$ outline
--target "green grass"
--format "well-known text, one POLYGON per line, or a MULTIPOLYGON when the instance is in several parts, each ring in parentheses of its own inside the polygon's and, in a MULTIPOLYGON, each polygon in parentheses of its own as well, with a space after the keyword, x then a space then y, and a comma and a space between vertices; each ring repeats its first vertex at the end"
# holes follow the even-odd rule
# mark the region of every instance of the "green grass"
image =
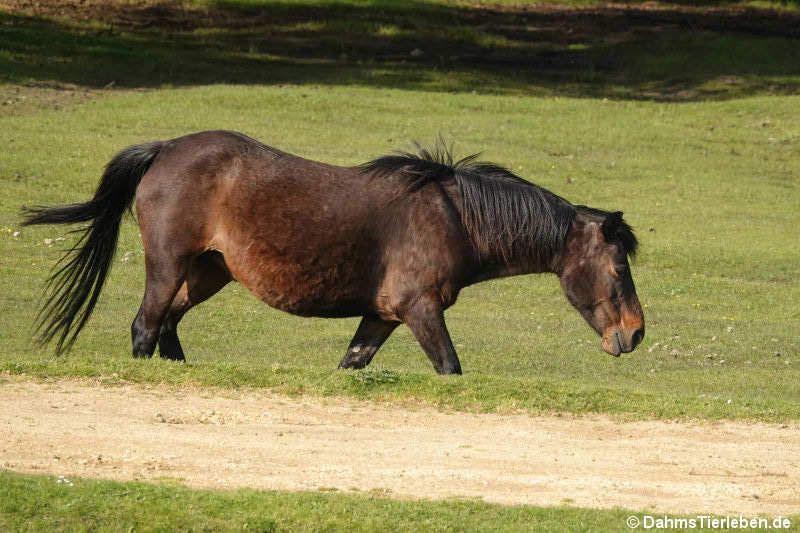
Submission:
MULTIPOLYGON (((111 386, 122 381, 268 388, 283 394, 350 397, 473 411, 596 412, 627 418, 800 420, 800 249, 797 238, 800 198, 800 51, 796 2, 683 0, 642 6, 632 1, 624 16, 594 0, 564 0, 563 5, 593 7, 592 13, 524 11, 504 0, 499 10, 467 1, 330 0, 202 0, 162 3, 157 11, 149 0, 115 0, 73 11, 51 0, 36 2, 37 12, 13 10, 0 4, 0 371, 34 378, 92 376, 111 386), (132 143, 213 128, 236 129, 288 151, 332 163, 353 164, 443 133, 462 155, 476 151, 576 203, 624 211, 643 242, 633 272, 648 321, 642 348, 617 360, 603 353, 594 334, 565 300, 552 275, 500 279, 466 289, 446 317, 466 374, 461 377, 437 377, 406 327, 399 328, 364 372, 335 371, 358 320, 301 319, 270 309, 234 283, 188 315, 180 327, 188 364, 131 358, 129 328, 143 292, 143 260, 135 221, 123 225, 117 261, 95 313, 72 352, 58 358, 29 342, 46 274, 73 239, 64 228, 19 228, 20 206, 84 201, 92 194, 105 163, 120 149, 132 143), (768 7, 762 11, 737 11, 744 6, 768 7), (706 6, 732 8, 714 14, 706 6)), ((493 505, 471 501, 397 501, 370 494, 198 491, 174 485, 58 479, 0 471, 0 531, 384 531, 389 524, 396 531, 627 531, 628 511, 493 505)))
POLYGON ((0 204, 0 276, 5 289, 0 299, 0 370, 39 376, 101 375, 141 381, 267 387, 283 392, 416 402, 477 411, 505 410, 599 412, 644 418, 744 418, 774 421, 800 419, 800 307, 798 228, 800 145, 797 114, 800 96, 779 96, 684 104, 465 94, 310 85, 306 86, 213 86, 113 96, 69 109, 0 118, 0 181, 4 186, 0 204), (460 153, 477 151, 576 203, 624 211, 643 243, 633 271, 647 320, 647 335, 640 349, 617 360, 603 353, 594 334, 565 300, 554 277, 545 275, 504 279, 467 288, 446 317, 466 374, 463 378, 438 378, 408 330, 400 327, 375 358, 373 376, 335 370, 358 320, 302 319, 269 309, 236 284, 190 313, 180 327, 188 365, 131 359, 129 328, 143 292, 142 248, 134 221, 124 223, 118 254, 134 252, 128 262, 117 262, 94 315, 72 352, 58 359, 28 341, 43 281, 68 241, 43 244, 64 234, 64 228, 19 229, 19 206, 82 201, 92 193, 104 165, 120 148, 136 142, 218 127, 239 130, 291 152, 334 163, 358 163, 395 148, 408 148, 410 139, 432 140, 438 132, 453 138, 460 153))
MULTIPOLYGON (((348 395, 371 399, 422 402, 458 409, 599 412, 646 418, 698 417, 800 420, 800 314, 798 310, 800 130, 797 123, 800 53, 796 2, 768 2, 769 10, 709 12, 702 0, 642 6, 632 1, 624 15, 594 2, 567 1, 596 8, 591 11, 496 9, 469 2, 203 0, 164 4, 117 0, 72 11, 58 2, 38 1, 35 12, 3 8, 0 0, 0 274, 5 291, 0 297, 0 370, 37 376, 102 376, 106 379, 271 388, 289 394, 348 395), (624 211, 643 242, 634 273, 647 318, 647 336, 639 351, 617 360, 602 353, 596 337, 564 300, 554 276, 534 276, 493 281, 466 289, 446 317, 467 375, 456 379, 437 377, 407 329, 399 328, 365 374, 335 371, 358 321, 301 319, 269 309, 235 284, 189 314, 180 329, 189 364, 132 360, 128 329, 144 289, 141 246, 134 221, 124 224, 118 256, 131 252, 128 262, 117 262, 94 316, 73 351, 59 359, 29 343, 43 279, 70 240, 44 243, 65 233, 65 228, 19 229, 20 206, 81 201, 90 196, 106 162, 124 145, 212 128, 236 129, 291 152, 332 163, 353 164, 443 133, 462 154, 476 151, 574 202, 624 211)), ((721 6, 735 9, 753 2, 723 2, 721 6)))
MULTIPOLYGON (((557 532, 590 531, 630 531, 625 522, 630 515, 642 518, 642 514, 623 510, 593 510, 565 507, 502 506, 473 501, 422 501, 394 500, 369 494, 343 494, 303 492, 291 493, 246 490, 224 491, 195 490, 173 485, 105 481, 25 475, 0 470, 0 530, 20 532, 105 531, 255 531, 259 532, 318 531, 377 532, 381 531, 458 532, 544 531, 557 532)), ((795 525, 800 520, 798 516, 790 518, 795 525)))
MULTIPOLYGON (((733 98, 756 94, 792 94, 800 90, 800 17, 794 9, 712 12, 687 9, 686 4, 709 4, 705 2, 672 2, 644 8, 631 1, 626 14, 593 1, 594 11, 528 11, 512 6, 490 8, 475 3, 382 0, 302 1, 204 1, 162 4, 155 10, 149 2, 114 0, 82 17, 52 1, 36 2, 45 17, 30 16, 33 11, 4 10, 0 1, 0 99, 13 102, 17 100, 8 85, 31 84, 60 88, 157 88, 225 83, 242 84, 306 84, 509 94, 627 99, 696 100, 733 98)), ((793 2, 769 2, 769 7, 798 5, 793 2)), ((727 2, 723 6, 740 6, 741 2, 727 2)))

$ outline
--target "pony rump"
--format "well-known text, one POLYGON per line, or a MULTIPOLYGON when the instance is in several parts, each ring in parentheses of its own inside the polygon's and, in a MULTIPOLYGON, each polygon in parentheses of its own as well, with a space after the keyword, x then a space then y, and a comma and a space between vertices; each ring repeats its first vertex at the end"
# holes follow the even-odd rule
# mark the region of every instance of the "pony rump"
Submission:
POLYGON ((409 180, 409 192, 418 189, 427 183, 455 179, 461 202, 460 216, 464 227, 471 239, 479 259, 490 260, 498 258, 507 265, 518 257, 530 257, 541 268, 548 267, 554 255, 561 250, 576 213, 575 209, 570 203, 556 195, 521 178, 502 166, 487 162, 478 161, 479 153, 455 161, 450 147, 440 137, 431 151, 416 143, 418 153, 399 152, 376 159, 360 166, 362 171, 382 176, 399 175, 409 180))

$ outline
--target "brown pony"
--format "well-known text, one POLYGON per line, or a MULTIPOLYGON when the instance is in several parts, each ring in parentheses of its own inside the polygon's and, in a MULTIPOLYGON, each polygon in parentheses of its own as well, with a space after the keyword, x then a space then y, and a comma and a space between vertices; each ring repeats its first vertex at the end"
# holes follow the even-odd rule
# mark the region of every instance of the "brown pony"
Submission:
POLYGON ((300 316, 363 317, 340 368, 363 368, 401 321, 410 328, 439 374, 462 373, 442 312, 454 303, 461 288, 490 278, 547 271, 558 275, 567 298, 602 337, 602 349, 613 355, 632 351, 644 336, 644 319, 629 269, 628 256, 634 254, 638 242, 618 211, 612 213, 572 204, 498 166, 476 161, 475 155, 456 162, 441 143, 432 153, 421 148, 418 155, 400 152, 356 167, 332 166, 291 155, 234 132, 212 131, 128 147, 110 161, 93 198, 85 203, 29 210, 24 225, 89 222, 77 244, 63 257, 64 264, 49 279, 50 296, 37 318, 42 343, 57 337, 57 352, 69 349, 93 310, 114 256, 121 218, 134 199, 145 253, 146 285, 143 301, 132 325, 133 355, 150 357, 158 344, 161 358, 185 360, 176 327, 187 310, 212 296, 231 280, 236 280, 269 305, 300 316))

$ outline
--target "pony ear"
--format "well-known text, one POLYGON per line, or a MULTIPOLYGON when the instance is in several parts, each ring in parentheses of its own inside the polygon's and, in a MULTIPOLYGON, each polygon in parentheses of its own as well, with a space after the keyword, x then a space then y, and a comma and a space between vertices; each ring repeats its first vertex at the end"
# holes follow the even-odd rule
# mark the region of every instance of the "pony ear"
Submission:
POLYGON ((623 214, 620 210, 609 214, 603 222, 602 225, 602 230, 605 241, 610 242, 616 238, 618 230, 623 223, 623 214))

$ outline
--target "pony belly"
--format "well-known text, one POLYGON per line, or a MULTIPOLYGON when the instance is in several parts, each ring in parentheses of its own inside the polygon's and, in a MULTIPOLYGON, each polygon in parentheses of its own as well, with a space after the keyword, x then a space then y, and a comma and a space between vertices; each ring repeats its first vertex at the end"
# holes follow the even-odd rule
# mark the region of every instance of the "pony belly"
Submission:
POLYGON ((255 296, 272 307, 300 316, 312 316, 330 318, 360 316, 369 311, 369 306, 358 296, 337 284, 322 284, 310 280, 306 277, 299 277, 289 281, 284 277, 279 280, 275 279, 264 279, 254 290, 248 287, 255 296))
POLYGON ((360 316, 370 311, 372 296, 364 277, 359 275, 348 264, 322 265, 318 263, 304 264, 282 260, 261 258, 260 262, 254 260, 255 268, 249 268, 234 261, 226 261, 235 279, 248 289, 256 298, 277 309, 301 316, 336 317, 360 316))

